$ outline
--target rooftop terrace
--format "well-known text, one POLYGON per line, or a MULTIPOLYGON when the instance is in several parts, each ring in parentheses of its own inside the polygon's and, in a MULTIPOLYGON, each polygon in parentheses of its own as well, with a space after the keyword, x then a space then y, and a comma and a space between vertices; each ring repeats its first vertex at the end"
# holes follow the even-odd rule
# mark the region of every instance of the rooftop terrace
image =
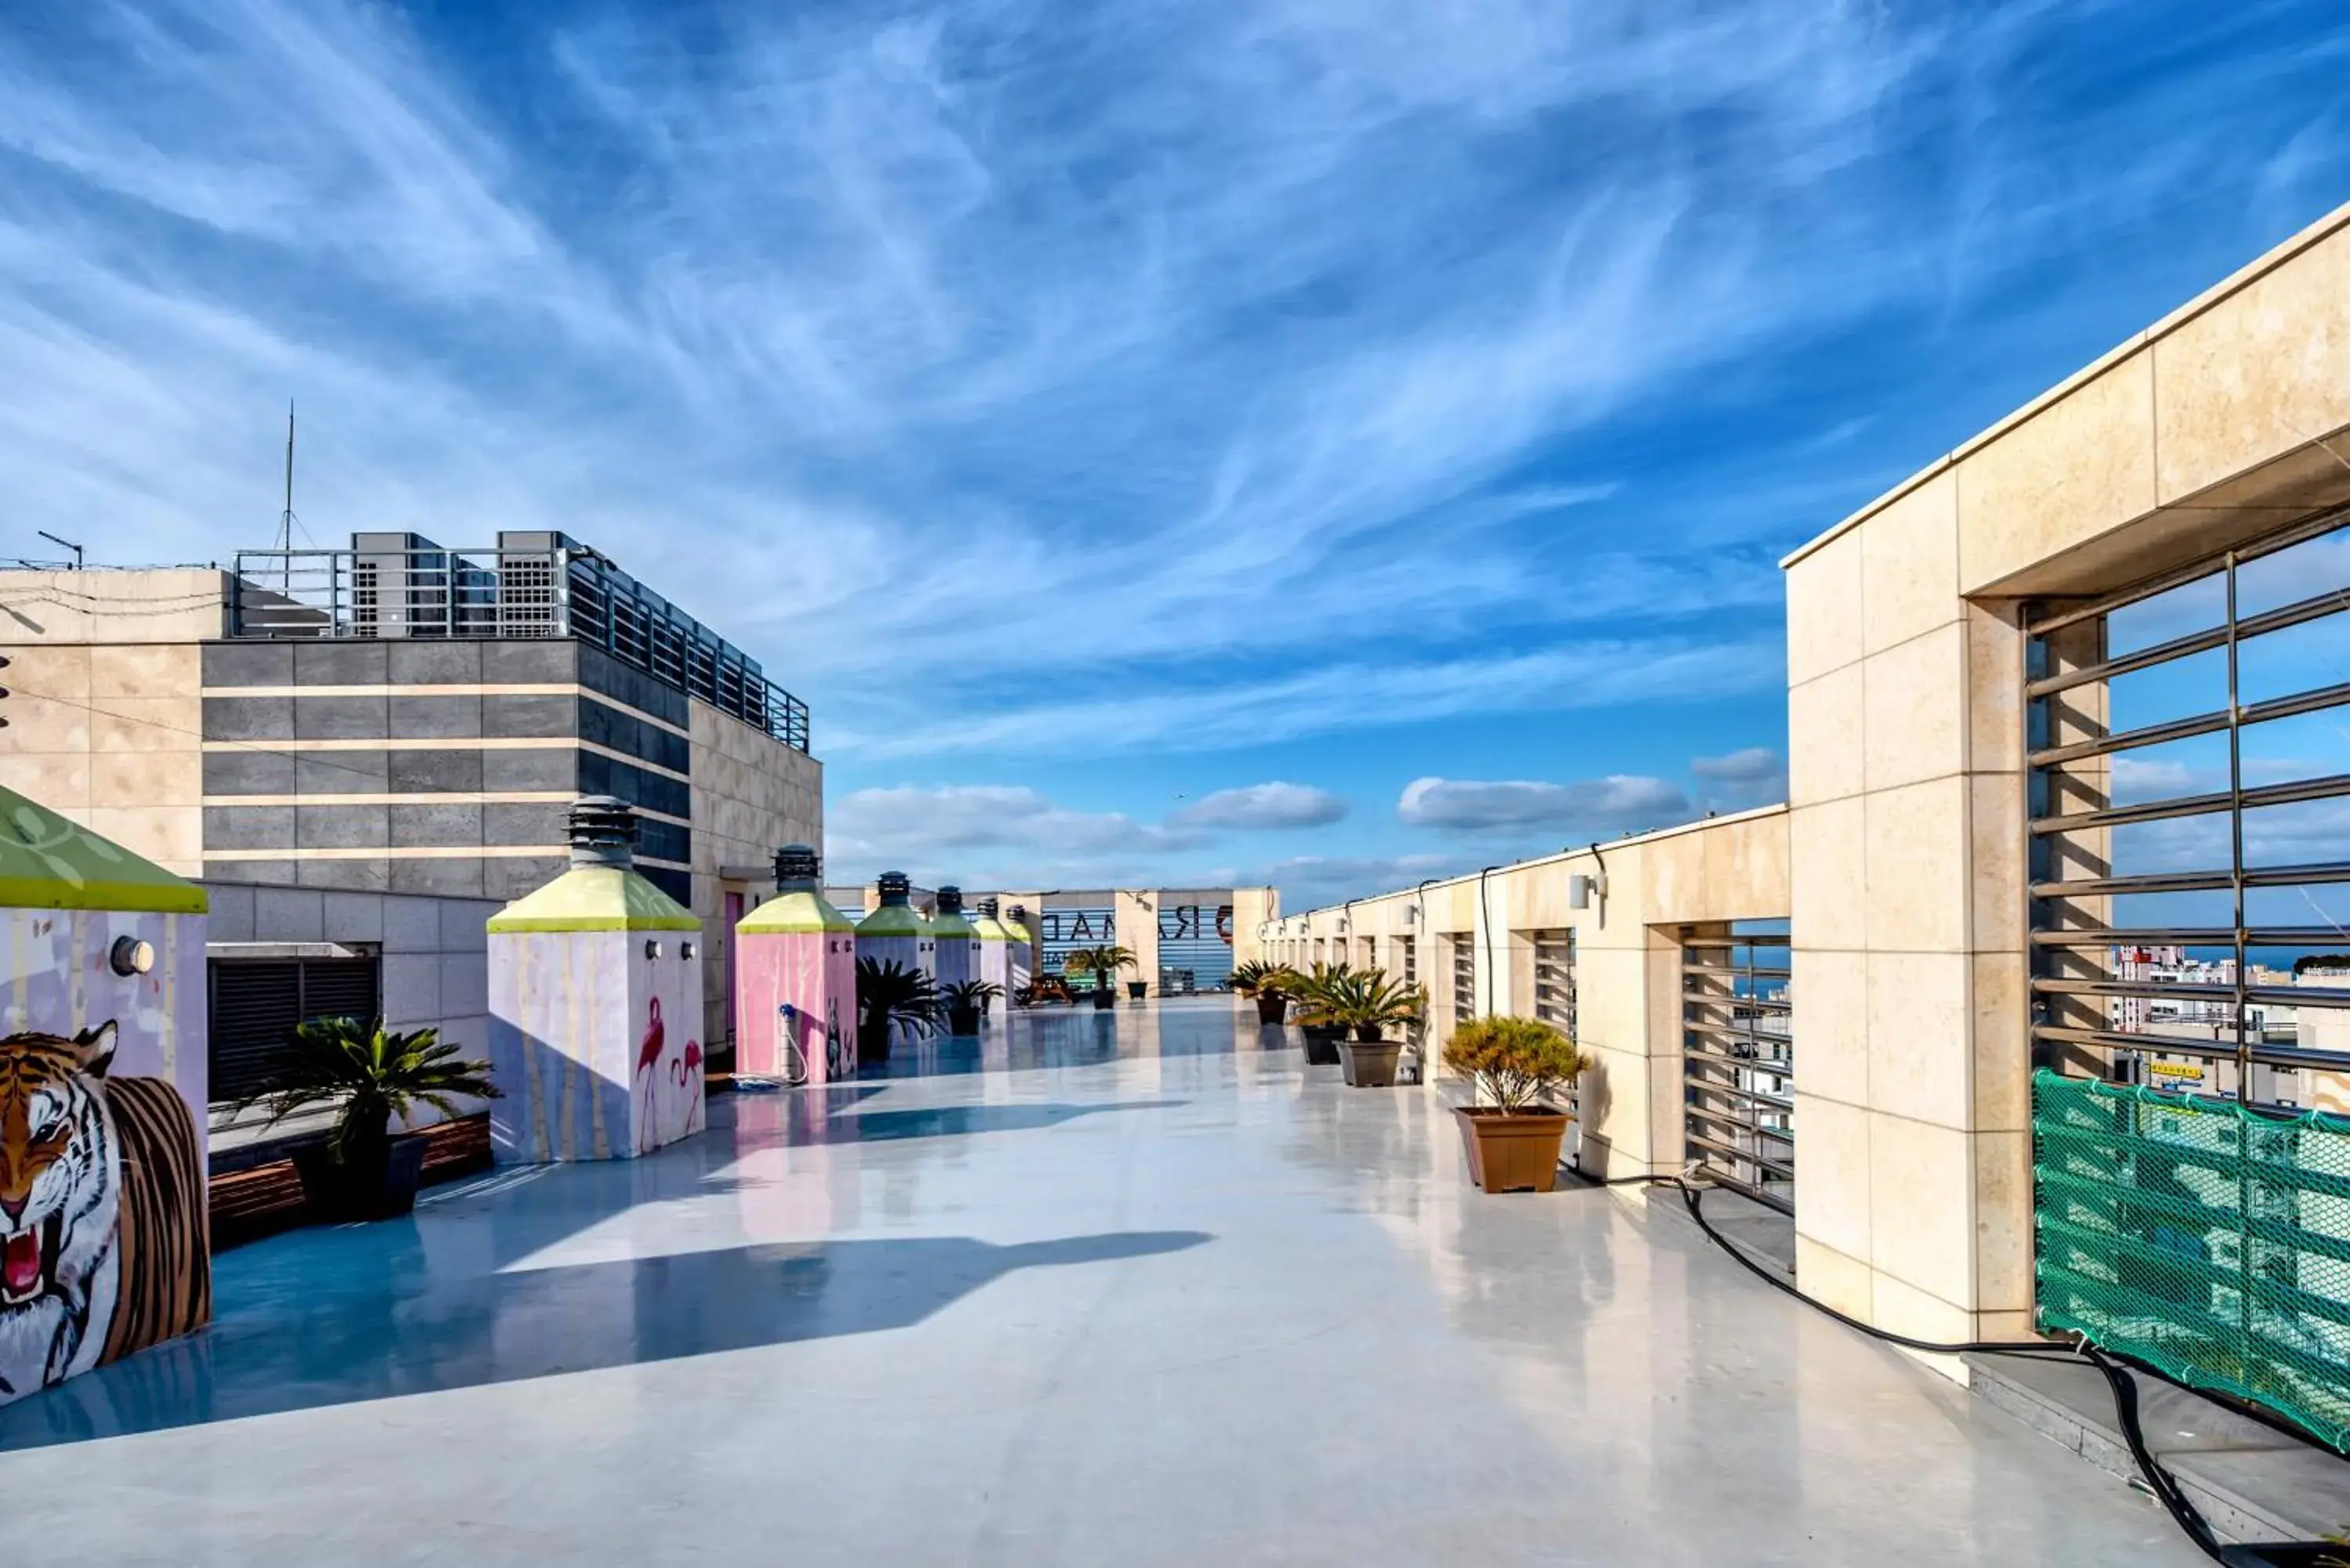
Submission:
POLYGON ((472 1563, 675 1562, 711 1556, 818 1563, 1352 1563, 2186 1564, 2198 1560, 2164 1518, 2126 1487, 1943 1378, 1768 1290, 1686 1228, 1601 1189, 1490 1199, 1469 1188, 1439 1098, 1347 1091, 1224 998, 1132 1008, 1016 1014, 975 1050, 892 1064, 931 1074, 717 1102, 712 1131, 637 1163, 516 1168, 432 1193, 412 1220, 302 1231, 222 1255, 216 1325, 0 1411, 0 1488, 20 1536, 74 1544, 78 1560, 272 1561, 409 1557, 472 1563))

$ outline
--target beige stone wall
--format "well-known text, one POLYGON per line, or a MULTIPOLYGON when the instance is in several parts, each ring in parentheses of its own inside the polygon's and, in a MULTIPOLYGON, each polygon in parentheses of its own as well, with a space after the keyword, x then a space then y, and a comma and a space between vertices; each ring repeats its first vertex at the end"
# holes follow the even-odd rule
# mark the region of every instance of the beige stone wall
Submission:
POLYGON ((1825 1300, 1900 1332, 1935 1339, 2011 1336, 2025 1332, 2029 1298, 2029 1153, 2022 878, 2021 642, 2012 605, 1972 604, 1959 596, 1960 473, 1946 470, 1789 568, 1791 821, 1796 1049, 1798 1280, 1825 1300))
POLYGON ((690 766, 693 830, 691 867, 694 910, 705 922, 703 995, 707 1040, 725 1038, 725 944, 733 934, 722 931, 725 891, 771 892, 772 879, 730 883, 721 875, 724 868, 771 867, 775 849, 789 843, 823 844, 822 763, 697 699, 690 701, 690 766))
POLYGON ((122 570, 55 571, 0 570, 0 644, 175 643, 221 639, 226 637, 231 575, 213 567, 155 567, 122 570))
MULTIPOLYGON (((2022 600, 2092 595, 2127 586, 2350 498, 2350 207, 2343 208, 1806 545, 1786 561, 1797 1084, 1799 1280, 1841 1307, 1898 1331, 1936 1338, 2008 1337, 2027 1331, 2032 1305, 2022 701, 2022 600)), ((2102 718, 2096 692, 2085 688, 2074 703, 2091 724, 2102 718)), ((2067 788, 2101 790, 2092 767, 2075 770, 2067 788)))
POLYGON ((6 647, 11 665, 0 678, 11 693, 0 706, 10 722, 0 732, 0 782, 180 875, 202 876, 202 711, 198 646, 192 643, 77 644, 47 642, 6 647))
MULTIPOLYGON (((2350 205, 2342 207, 1950 453, 1789 557, 1791 568, 1905 502, 1912 492, 1946 481, 1959 531, 1950 589, 1966 597, 2080 594, 2117 587, 2350 498, 2350 205)), ((1825 580, 1802 588, 1789 573, 1790 659, 1805 639, 1839 635, 1818 613, 1825 580)))
POLYGON ((1262 934, 1279 915, 1278 889, 1264 888, 1237 888, 1233 889, 1233 959, 1236 965, 1263 959, 1267 956, 1262 934))
POLYGON ((10 723, 0 731, 0 782, 183 876, 202 875, 202 716, 198 639, 222 637, 225 628, 228 575, 210 567, 71 572, 0 571, 0 644, 12 662, 0 680, 11 693, 0 705, 10 723))
POLYGON ((1135 956, 1135 967, 1118 977, 1120 988, 1129 981, 1143 981, 1156 995, 1159 964, 1158 914, 1160 900, 1158 893, 1147 890, 1119 889, 1112 893, 1113 921, 1118 942, 1135 956))
MULTIPOLYGON (((1392 972, 1401 970, 1396 944, 1410 938, 1419 981, 1430 990, 1431 1058, 1453 1033, 1452 943, 1466 938, 1476 960, 1473 1012, 1526 1011, 1534 930, 1572 931, 1578 1038, 1596 1064, 1581 1086, 1581 1168, 1600 1177, 1678 1169, 1681 1159, 1681 929, 1736 920, 1785 919, 1790 910, 1788 814, 1775 806, 1497 869, 1482 878, 1467 877, 1275 919, 1271 938, 1274 956, 1293 964, 1311 964, 1316 941, 1335 941, 1343 918, 1350 953, 1359 962, 1359 940, 1368 936, 1392 972), (1570 877, 1599 878, 1606 891, 1580 909, 1571 908, 1570 877)), ((1804 1062, 1804 1002, 1798 998, 1795 1026, 1798 1075, 1804 1062)))

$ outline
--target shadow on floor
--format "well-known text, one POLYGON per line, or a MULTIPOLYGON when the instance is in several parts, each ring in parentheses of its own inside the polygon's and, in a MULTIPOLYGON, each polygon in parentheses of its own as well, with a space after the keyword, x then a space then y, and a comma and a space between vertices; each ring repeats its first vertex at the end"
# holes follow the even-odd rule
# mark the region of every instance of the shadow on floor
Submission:
POLYGON ((390 1247, 369 1250, 367 1279, 336 1281, 340 1288, 234 1316, 194 1336, 148 1351, 0 1410, 0 1450, 22 1449, 910 1326, 1013 1270, 1126 1260, 1187 1250, 1212 1239, 1201 1231, 1113 1232, 1004 1246, 957 1236, 770 1244, 506 1272, 452 1272, 433 1269, 414 1222, 402 1220, 390 1247))

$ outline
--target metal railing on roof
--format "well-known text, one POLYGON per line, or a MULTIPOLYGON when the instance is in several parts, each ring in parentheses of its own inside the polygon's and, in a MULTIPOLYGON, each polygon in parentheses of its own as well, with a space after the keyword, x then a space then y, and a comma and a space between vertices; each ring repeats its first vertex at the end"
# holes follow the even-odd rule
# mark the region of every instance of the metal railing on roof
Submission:
POLYGON ((757 663, 597 553, 560 535, 535 535, 532 545, 450 550, 413 535, 360 535, 348 549, 240 551, 233 581, 231 636, 255 639, 572 639, 587 642, 805 753, 810 748, 807 706, 764 675, 757 663))

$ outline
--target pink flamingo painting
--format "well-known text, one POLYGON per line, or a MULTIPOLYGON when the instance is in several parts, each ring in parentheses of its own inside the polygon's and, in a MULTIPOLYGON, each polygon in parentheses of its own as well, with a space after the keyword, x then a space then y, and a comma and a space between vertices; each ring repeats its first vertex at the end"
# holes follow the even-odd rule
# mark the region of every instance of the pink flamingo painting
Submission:
POLYGON ((692 1128, 695 1114, 700 1109, 703 1088, 703 1079, 700 1071, 704 1060, 702 1050, 695 1040, 688 1039, 676 1075, 681 1087, 691 1085, 693 1094, 681 1134, 692 1128))
POLYGON ((646 1079, 645 1115, 636 1141, 641 1150, 651 1130, 652 1094, 656 1085, 654 1074, 665 1049, 665 1031, 659 997, 650 999, 649 1023, 641 1042, 635 1072, 646 1079))

